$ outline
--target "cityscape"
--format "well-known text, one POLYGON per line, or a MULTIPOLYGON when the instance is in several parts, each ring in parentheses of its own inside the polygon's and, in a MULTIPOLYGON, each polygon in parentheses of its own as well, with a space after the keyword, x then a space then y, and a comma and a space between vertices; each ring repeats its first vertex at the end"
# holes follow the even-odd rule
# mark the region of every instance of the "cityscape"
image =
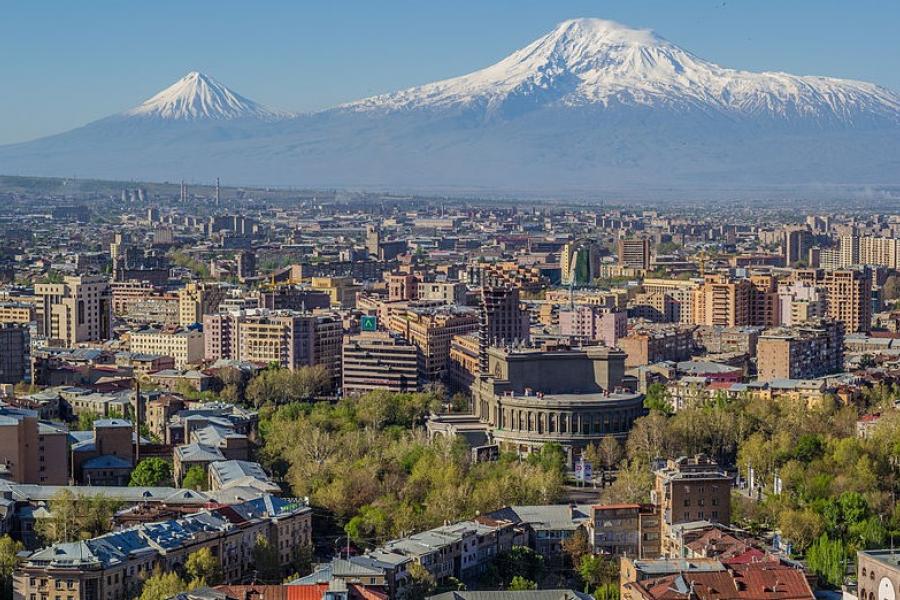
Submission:
POLYGON ((0 600, 896 600, 900 587, 900 295, 900 95, 876 83, 721 68, 651 32, 596 18, 572 18, 491 66, 465 75, 301 114, 267 108, 196 70, 133 109, 33 141, 8 137, 0 147, 0 600))

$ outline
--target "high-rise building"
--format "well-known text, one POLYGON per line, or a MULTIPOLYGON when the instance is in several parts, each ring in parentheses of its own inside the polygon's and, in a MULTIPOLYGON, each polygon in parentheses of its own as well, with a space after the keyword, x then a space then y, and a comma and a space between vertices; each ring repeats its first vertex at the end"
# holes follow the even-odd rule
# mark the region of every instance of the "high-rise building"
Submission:
POLYGON ((20 323, 0 323, 0 384, 14 384, 30 380, 30 338, 29 325, 20 323))
POLYGON ((289 311, 248 310, 229 313, 206 314, 203 319, 204 331, 204 355, 206 360, 230 359, 268 364, 273 363, 292 370, 305 366, 322 365, 331 375, 333 383, 337 385, 340 369, 340 350, 342 331, 342 321, 333 315, 319 315, 289 311))
POLYGON ((814 283, 796 281, 779 283, 778 292, 780 306, 781 324, 788 326, 799 325, 826 316, 826 292, 824 288, 818 286, 814 283))
POLYGON ((51 343, 71 347, 79 343, 107 340, 111 337, 112 304, 110 287, 107 279, 101 276, 71 276, 65 278, 63 283, 44 283, 35 285, 36 307, 39 334, 47 338, 51 343))
POLYGON ((650 263, 650 243, 649 239, 620 239, 618 242, 618 261, 620 265, 637 269, 649 269, 650 263))
POLYGON ((840 260, 839 258, 840 267, 851 267, 860 264, 860 238, 856 235, 843 235, 840 239, 839 249, 840 253, 840 260))
POLYGON ((343 344, 342 361, 342 390, 344 394, 363 393, 376 390, 384 390, 392 392, 410 392, 419 390, 419 352, 416 347, 397 335, 387 332, 363 332, 357 335, 346 337, 343 344))
POLYGON ((782 249, 785 263, 786 266, 791 266, 802 260, 807 260, 811 237, 809 230, 804 226, 789 226, 784 228, 783 235, 782 249))
POLYGON ((869 332, 871 328, 872 314, 871 294, 872 286, 872 272, 866 267, 851 269, 808 269, 794 271, 794 280, 822 287, 825 291, 826 317, 843 322, 847 333, 869 332))
POLYGON ((705 275, 704 283, 694 292, 693 315, 697 325, 732 327, 751 324, 751 282, 746 279, 731 279, 723 275, 715 274, 705 275))
POLYGON ((569 242, 564 245, 561 251, 560 256, 561 280, 563 284, 588 285, 599 275, 600 257, 601 248, 599 244, 591 240, 583 239, 569 242))
POLYGON ((381 233, 380 228, 376 225, 370 224, 366 226, 366 248, 369 255, 378 259, 380 251, 381 233))
POLYGON ((843 367, 844 324, 838 321, 821 320, 815 323, 787 328, 770 329, 764 332, 757 341, 757 359, 758 379, 763 382, 778 379, 810 379, 841 371, 843 367))
POLYGON ((464 335, 476 331, 479 326, 478 311, 472 308, 453 306, 439 306, 426 308, 411 308, 405 311, 392 313, 388 321, 388 329, 396 333, 417 347, 421 354, 421 380, 426 381, 446 381, 449 373, 451 339, 457 335, 464 335))
POLYGON ((178 291, 179 309, 179 322, 182 326, 186 326, 203 321, 204 315, 216 313, 227 292, 224 287, 207 283, 189 283, 178 291))
POLYGON ((256 276, 256 255, 251 251, 243 251, 238 253, 236 257, 237 269, 237 274, 239 281, 244 282, 247 280, 256 276))
POLYGON ((749 325, 763 327, 775 327, 781 323, 780 305, 777 287, 777 279, 771 275, 760 274, 750 276, 750 310, 749 325))

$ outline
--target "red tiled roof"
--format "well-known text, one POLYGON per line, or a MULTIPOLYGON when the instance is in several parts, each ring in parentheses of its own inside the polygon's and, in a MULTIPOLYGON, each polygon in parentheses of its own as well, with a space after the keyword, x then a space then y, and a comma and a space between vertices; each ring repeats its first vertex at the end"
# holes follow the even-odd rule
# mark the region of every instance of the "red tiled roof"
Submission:
POLYGON ((803 572, 776 561, 765 561, 732 565, 729 570, 715 572, 691 571, 627 584, 632 589, 639 593, 642 597, 654 600, 685 600, 690 597, 689 589, 699 600, 813 600, 813 593, 803 572))

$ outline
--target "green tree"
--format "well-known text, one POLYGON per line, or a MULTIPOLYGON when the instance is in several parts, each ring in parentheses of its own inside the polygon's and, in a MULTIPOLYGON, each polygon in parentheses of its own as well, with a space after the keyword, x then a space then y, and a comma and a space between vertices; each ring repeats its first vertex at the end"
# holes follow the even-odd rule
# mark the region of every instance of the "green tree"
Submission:
POLYGON ((62 542, 72 542, 78 540, 80 529, 77 523, 77 511, 75 495, 67 489, 63 488, 53 494, 48 504, 49 516, 38 518, 35 523, 35 530, 45 544, 50 545, 62 542))
POLYGON ((650 491, 653 485, 653 476, 648 465, 637 460, 625 460, 620 465, 615 481, 602 492, 602 500, 607 503, 636 503, 645 502, 649 499, 650 491))
POLYGON ((620 596, 620 589, 618 583, 605 583, 597 587, 593 595, 596 600, 619 600, 620 596))
POLYGON ((193 465, 186 472, 181 484, 183 488, 202 491, 206 489, 208 482, 206 470, 199 465, 193 465))
POLYGON ((511 591, 520 591, 537 590, 537 583, 524 577, 517 575, 510 582, 507 589, 511 591))
POLYGON ((499 554, 494 563, 502 584, 507 585, 516 577, 539 579, 544 569, 543 557, 530 548, 522 546, 515 546, 508 551, 499 554))
POLYGON ((579 576, 585 585, 585 589, 592 589, 604 583, 612 583, 618 579, 618 562, 614 559, 610 559, 597 555, 584 555, 581 559, 578 565, 577 570, 579 576))
POLYGON ((218 559, 213 555, 209 547, 204 547, 189 555, 185 563, 185 567, 187 572, 198 585, 216 585, 221 583, 222 575, 221 566, 218 559))
POLYGON ((426 569, 418 563, 412 563, 407 571, 409 576, 406 587, 406 596, 407 600, 423 600, 431 594, 435 589, 436 585, 436 581, 433 575, 426 569))
POLYGON ((281 567, 277 548, 271 545, 265 536, 259 535, 256 539, 252 552, 253 561, 256 566, 256 580, 265 584, 277 584, 281 582, 281 567))
POLYGON ((25 549, 22 543, 14 540, 9 535, 5 535, 0 538, 0 593, 4 599, 8 598, 12 598, 12 581, 13 573, 17 564, 17 554, 25 549))
POLYGON ((807 562, 810 569, 831 585, 837 587, 843 584, 845 572, 845 562, 847 551, 842 541, 829 539, 827 535, 823 534, 810 547, 807 552, 807 562))
POLYGON ((662 413, 666 415, 670 415, 674 413, 665 384, 659 383, 653 383, 648 388, 644 400, 644 407, 650 410, 654 410, 662 413))
POLYGON ((151 487, 171 484, 172 480, 171 465, 166 461, 157 457, 152 457, 141 460, 132 472, 129 485, 135 487, 151 487))
POLYGON ((176 572, 163 572, 158 566, 154 573, 144 581, 139 600, 166 600, 180 593, 187 591, 191 588, 176 572))
POLYGON ((591 544, 587 534, 583 528, 578 528, 572 536, 562 542, 562 547, 568 556, 572 565, 577 567, 580 564, 582 557, 591 554, 592 550, 591 544))

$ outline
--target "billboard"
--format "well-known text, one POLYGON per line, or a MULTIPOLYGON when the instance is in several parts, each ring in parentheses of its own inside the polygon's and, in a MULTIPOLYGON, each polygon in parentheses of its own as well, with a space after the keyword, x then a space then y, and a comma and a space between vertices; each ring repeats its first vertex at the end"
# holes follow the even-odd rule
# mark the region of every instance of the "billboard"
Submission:
POLYGON ((372 332, 377 331, 377 316, 365 315, 360 317, 360 325, 361 331, 372 332))

